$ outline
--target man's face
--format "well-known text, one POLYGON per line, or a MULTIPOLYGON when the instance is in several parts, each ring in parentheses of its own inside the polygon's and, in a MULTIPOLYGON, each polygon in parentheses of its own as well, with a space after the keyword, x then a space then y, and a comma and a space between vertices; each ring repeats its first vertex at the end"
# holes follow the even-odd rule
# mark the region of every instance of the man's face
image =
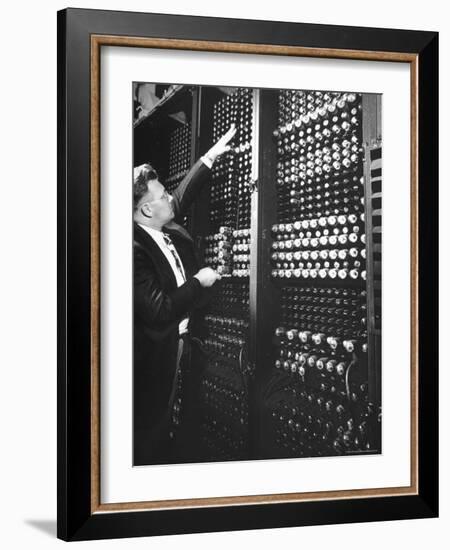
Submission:
POLYGON ((153 180, 147 183, 149 192, 146 197, 142 207, 149 212, 153 220, 163 225, 164 225, 174 218, 173 199, 172 197, 158 180, 153 180))

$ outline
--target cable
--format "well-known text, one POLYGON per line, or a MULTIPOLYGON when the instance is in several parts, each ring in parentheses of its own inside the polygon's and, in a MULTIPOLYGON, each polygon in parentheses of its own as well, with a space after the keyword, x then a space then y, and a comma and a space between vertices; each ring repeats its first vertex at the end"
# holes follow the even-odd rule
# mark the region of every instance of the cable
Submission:
POLYGON ((351 368, 355 365, 358 361, 357 357, 355 353, 353 353, 353 358, 348 367, 346 372, 345 379, 346 391, 348 400, 351 402, 350 388, 349 381, 349 376, 351 368))
POLYGON ((245 345, 245 341, 241 346, 241 348, 239 354, 238 362, 239 366, 239 370, 241 375, 242 381, 246 395, 247 395, 248 398, 248 389, 247 382, 244 370, 243 361, 243 355, 246 344, 245 345))

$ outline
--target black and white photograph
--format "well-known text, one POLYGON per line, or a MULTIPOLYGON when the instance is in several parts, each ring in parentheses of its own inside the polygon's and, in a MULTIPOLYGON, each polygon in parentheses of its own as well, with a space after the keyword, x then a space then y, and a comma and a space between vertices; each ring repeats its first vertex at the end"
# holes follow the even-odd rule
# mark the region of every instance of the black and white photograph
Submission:
POLYGON ((133 466, 274 459, 334 457, 344 461, 346 456, 382 454, 381 328, 382 322, 382 94, 343 90, 249 88, 178 83, 132 82, 133 165, 132 169, 133 219, 133 466))

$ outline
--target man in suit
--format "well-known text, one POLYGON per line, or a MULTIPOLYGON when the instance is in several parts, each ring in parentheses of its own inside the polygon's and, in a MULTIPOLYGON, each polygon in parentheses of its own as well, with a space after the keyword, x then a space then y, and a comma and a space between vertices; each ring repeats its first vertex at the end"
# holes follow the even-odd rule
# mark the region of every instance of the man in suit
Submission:
POLYGON ((158 179, 156 171, 147 163, 134 169, 134 340, 133 414, 134 422, 133 461, 134 465, 167 463, 179 460, 180 454, 176 454, 176 427, 179 404, 177 392, 181 365, 190 360, 189 318, 193 310, 201 304, 206 290, 220 279, 220 275, 210 268, 198 269, 193 240, 187 231, 177 223, 192 203, 209 174, 215 159, 231 148, 228 144, 237 130, 233 127, 196 163, 171 196, 158 179))

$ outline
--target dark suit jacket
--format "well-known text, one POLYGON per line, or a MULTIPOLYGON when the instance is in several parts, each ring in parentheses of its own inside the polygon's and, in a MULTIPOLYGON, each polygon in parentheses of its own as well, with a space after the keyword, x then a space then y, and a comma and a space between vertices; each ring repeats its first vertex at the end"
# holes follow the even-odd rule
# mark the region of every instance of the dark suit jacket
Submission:
POLYGON ((199 160, 173 193, 175 214, 175 220, 165 227, 170 235, 184 266, 187 281, 179 288, 170 265, 157 244, 143 228, 134 223, 134 365, 133 388, 134 447, 133 460, 134 465, 163 463, 170 462, 169 418, 170 413, 168 405, 175 374, 179 335, 179 322, 197 306, 203 302, 204 290, 197 279, 193 277, 199 268, 192 239, 184 228, 176 223, 184 214, 198 193, 210 170, 199 160))

